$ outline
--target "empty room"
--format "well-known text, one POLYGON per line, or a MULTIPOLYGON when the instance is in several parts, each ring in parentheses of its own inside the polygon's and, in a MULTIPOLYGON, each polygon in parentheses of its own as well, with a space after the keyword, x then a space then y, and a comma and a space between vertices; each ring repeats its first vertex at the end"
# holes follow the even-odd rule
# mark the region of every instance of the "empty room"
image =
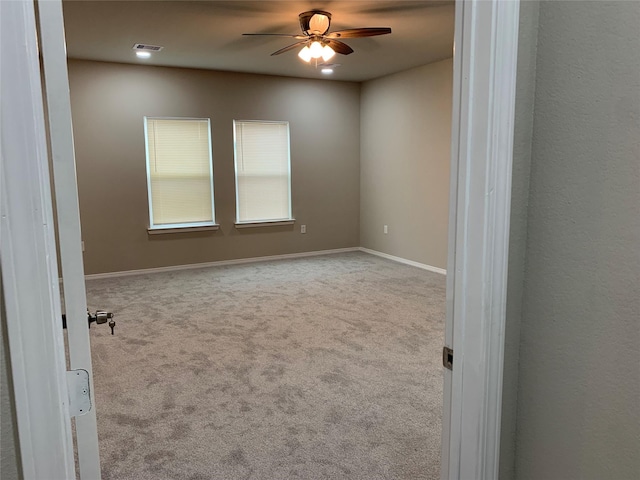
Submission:
POLYGON ((0 144, 0 450, 2 479, 193 478, 439 478, 445 479, 542 478, 638 478, 638 244, 638 69, 640 2, 526 2, 494 0, 455 3, 454 59, 423 57, 412 66, 412 49, 438 43, 428 36, 450 21, 436 15, 441 2, 284 2, 65 2, 67 42, 62 0, 0 1, 0 144), (447 201, 414 194, 436 193, 448 182, 418 168, 434 161, 447 124, 451 124, 447 274, 434 254, 441 232, 431 207, 447 201), (435 72, 453 64, 452 108, 434 108, 449 98, 435 72), (358 222, 355 238, 340 237, 354 222, 358 222))
MULTIPOLYGON (((441 350, 444 343, 452 92, 454 7, 452 2, 355 1, 351 2, 260 1, 161 2, 71 1, 63 3, 87 304, 89 309, 113 312, 115 325, 92 325, 89 331, 101 472, 104 479, 304 478, 401 479, 439 478, 443 397, 441 350), (316 41, 333 52, 311 52, 316 41)), ((78 436, 80 469, 84 446, 78 436)))

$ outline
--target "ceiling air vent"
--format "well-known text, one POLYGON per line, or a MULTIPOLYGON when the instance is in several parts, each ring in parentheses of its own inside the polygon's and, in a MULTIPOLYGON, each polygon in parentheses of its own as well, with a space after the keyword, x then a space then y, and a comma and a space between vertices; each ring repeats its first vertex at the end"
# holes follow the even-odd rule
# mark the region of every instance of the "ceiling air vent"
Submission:
POLYGON ((135 43, 132 49, 138 51, 143 51, 156 52, 161 51, 164 47, 160 46, 144 44, 140 43, 135 43))

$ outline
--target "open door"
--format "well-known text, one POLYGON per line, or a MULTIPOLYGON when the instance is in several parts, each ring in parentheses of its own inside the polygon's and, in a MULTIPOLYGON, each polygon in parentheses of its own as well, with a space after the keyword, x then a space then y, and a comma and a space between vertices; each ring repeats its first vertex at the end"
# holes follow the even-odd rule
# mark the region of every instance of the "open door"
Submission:
POLYGON ((35 19, 33 2, 4 2, 0 4, 0 193, 0 253, 2 281, 2 302, 0 314, 6 324, 12 383, 18 434, 21 476, 25 478, 74 478, 73 453, 62 332, 60 321, 60 302, 46 146, 35 19))
POLYGON ((93 393, 93 382, 84 272, 81 242, 81 232, 68 76, 62 5, 61 0, 37 0, 37 8, 43 79, 43 91, 47 108, 47 117, 53 178, 53 195, 56 207, 61 271, 68 336, 68 351, 71 371, 68 375, 70 379, 85 378, 88 385, 89 403, 84 407, 72 408, 71 414, 75 416, 75 430, 78 466, 80 479, 100 479, 100 471, 95 400, 93 393))

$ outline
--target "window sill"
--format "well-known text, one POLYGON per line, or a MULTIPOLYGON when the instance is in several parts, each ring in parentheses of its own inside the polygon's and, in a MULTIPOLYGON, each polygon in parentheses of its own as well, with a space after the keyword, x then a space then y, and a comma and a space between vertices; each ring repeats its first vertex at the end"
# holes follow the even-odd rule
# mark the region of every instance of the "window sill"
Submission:
POLYGON ((235 229, 254 228, 258 227, 281 226, 292 225, 295 223, 295 219, 287 219, 285 220, 274 220, 266 221, 244 222, 235 222, 235 229))
POLYGON ((215 231, 219 230, 219 224, 211 224, 209 225, 185 226, 157 227, 151 227, 147 229, 149 235, 169 234, 178 233, 187 233, 196 232, 211 231, 215 231))

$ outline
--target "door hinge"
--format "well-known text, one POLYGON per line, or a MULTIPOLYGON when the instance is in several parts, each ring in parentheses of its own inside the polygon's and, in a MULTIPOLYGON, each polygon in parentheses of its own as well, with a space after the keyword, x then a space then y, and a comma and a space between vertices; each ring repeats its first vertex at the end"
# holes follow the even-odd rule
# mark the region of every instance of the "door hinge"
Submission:
POLYGON ((70 417, 74 417, 83 415, 89 412, 92 406, 91 401, 91 395, 89 383, 89 373, 83 369, 78 369, 76 370, 67 371, 67 382, 69 401, 69 409, 70 417))
POLYGON ((443 366, 448 369, 452 371, 453 365, 453 349, 450 348, 445 346, 444 348, 443 346, 443 366))

